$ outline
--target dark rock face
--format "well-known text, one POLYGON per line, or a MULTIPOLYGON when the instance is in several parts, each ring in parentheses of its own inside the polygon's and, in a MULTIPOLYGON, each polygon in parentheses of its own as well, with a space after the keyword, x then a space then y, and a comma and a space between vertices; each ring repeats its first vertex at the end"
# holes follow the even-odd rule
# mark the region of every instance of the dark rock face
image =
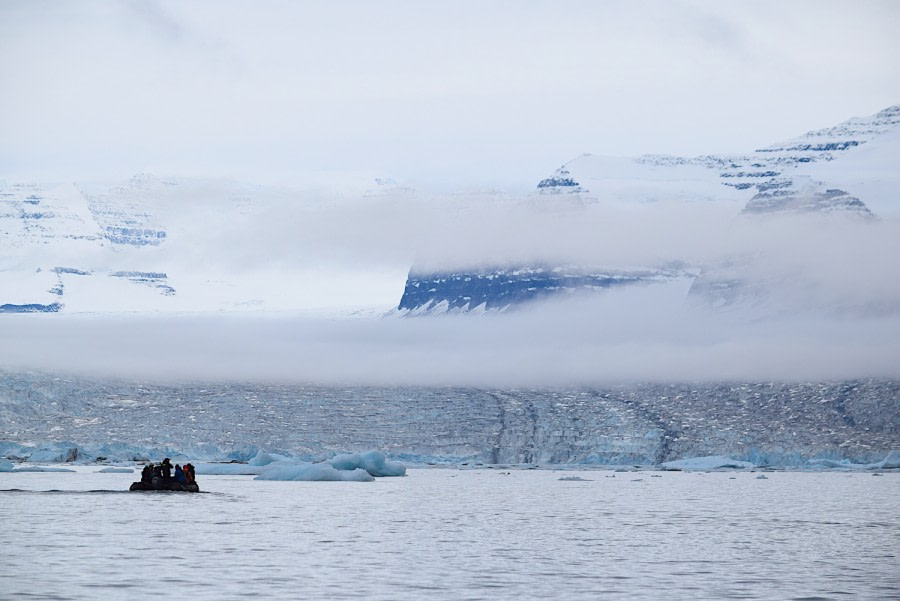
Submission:
POLYGON ((41 304, 37 303, 21 304, 10 304, 9 303, 0 305, 0 313, 54 313, 59 312, 62 307, 61 303, 41 304))
POLYGON ((158 246, 166 240, 167 232, 155 222, 154 218, 142 204, 143 200, 165 186, 164 182, 149 174, 141 173, 132 177, 126 185, 112 189, 100 194, 83 194, 88 202, 88 208, 102 235, 107 241, 115 245, 138 246, 158 246))
POLYGON ((811 191, 799 191, 789 186, 779 186, 772 188, 767 188, 754 196, 747 204, 743 210, 744 214, 754 214, 778 212, 816 212, 821 213, 839 211, 844 211, 872 218, 872 213, 861 200, 840 189, 830 189, 811 191))
POLYGON ((537 187, 540 191, 553 193, 562 190, 569 192, 577 192, 581 191, 580 184, 574 179, 570 177, 570 173, 564 165, 558 169, 554 175, 539 182, 537 187))
POLYGON ((109 241, 115 244, 138 246, 145 246, 149 245, 156 246, 162 243, 166 237, 166 232, 161 230, 140 228, 106 226, 103 231, 105 238, 109 241))
POLYGON ((570 174, 568 170, 563 166, 552 176, 539 182, 537 186, 538 189, 569 188, 576 188, 580 186, 580 184, 569 176, 570 174))
POLYGON ((662 270, 586 272, 575 268, 560 268, 524 267, 486 269, 449 273, 422 273, 410 272, 398 310, 416 313, 434 313, 450 311, 463 312, 477 310, 504 310, 514 306, 542 299, 635 284, 651 280, 666 281, 679 277, 685 277, 684 273, 675 269, 662 270))
POLYGON ((801 143, 780 148, 768 148, 756 150, 758 152, 798 151, 803 152, 819 152, 842 151, 859 145, 862 142, 855 140, 842 141, 816 144, 806 143, 801 143))
POLYGON ((129 281, 133 283, 148 286, 160 290, 161 294, 171 296, 175 294, 175 289, 167 284, 167 274, 160 272, 122 271, 109 273, 110 277, 121 278, 129 281))

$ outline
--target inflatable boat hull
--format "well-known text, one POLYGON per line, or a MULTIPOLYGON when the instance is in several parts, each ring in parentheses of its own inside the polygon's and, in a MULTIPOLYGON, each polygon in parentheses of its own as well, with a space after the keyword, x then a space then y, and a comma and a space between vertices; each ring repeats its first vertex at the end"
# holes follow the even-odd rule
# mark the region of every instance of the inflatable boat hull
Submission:
POLYGON ((153 483, 149 484, 142 482, 133 482, 129 491, 163 491, 186 492, 200 492, 199 487, 196 483, 188 484, 183 485, 175 481, 165 482, 158 479, 154 479, 153 483))

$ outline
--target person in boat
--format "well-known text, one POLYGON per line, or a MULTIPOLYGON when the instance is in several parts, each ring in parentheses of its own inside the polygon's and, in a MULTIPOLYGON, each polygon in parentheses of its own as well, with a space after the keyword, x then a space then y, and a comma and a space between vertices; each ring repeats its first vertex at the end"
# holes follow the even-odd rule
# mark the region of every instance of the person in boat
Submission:
POLYGON ((141 483, 148 486, 152 486, 152 482, 154 469, 154 464, 150 461, 143 469, 141 473, 141 483))
POLYGON ((199 487, 196 483, 194 468, 192 464, 188 463, 183 466, 175 465, 175 478, 171 477, 172 464, 167 457, 162 463, 155 465, 151 462, 143 468, 141 475, 141 481, 132 483, 130 490, 135 491, 175 491, 200 492, 199 487), (146 480, 149 475, 150 481, 146 480))
POLYGON ((191 463, 187 463, 184 467, 183 471, 187 484, 195 484, 195 476, 194 467, 191 463))
POLYGON ((187 483, 187 479, 181 465, 179 464, 175 464, 174 479, 178 484, 183 485, 187 483))

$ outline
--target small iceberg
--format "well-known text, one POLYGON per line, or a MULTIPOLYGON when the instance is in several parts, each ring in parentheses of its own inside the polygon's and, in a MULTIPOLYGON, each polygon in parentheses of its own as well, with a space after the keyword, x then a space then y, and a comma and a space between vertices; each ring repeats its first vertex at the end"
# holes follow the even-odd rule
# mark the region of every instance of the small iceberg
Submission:
POLYGON ((285 459, 269 463, 263 467, 256 480, 307 481, 346 481, 369 482, 378 477, 404 476, 407 468, 401 463, 388 460, 384 452, 373 450, 362 453, 341 454, 321 463, 309 463, 291 459, 285 459))
POLYGON ((2 458, 0 461, 0 472, 11 472, 15 470, 13 463, 6 458, 2 458))
POLYGON ((18 472, 71 472, 73 473, 77 470, 65 468, 50 467, 42 466, 28 466, 24 467, 18 467, 11 471, 18 472))
POLYGON ((101 469, 96 473, 134 473, 134 469, 125 467, 106 467, 101 469))
POLYGON ((294 463, 281 462, 270 464, 267 469, 254 479, 259 480, 292 481, 343 481, 370 482, 376 479, 364 469, 359 468, 351 470, 340 470, 328 464, 322 463, 315 464, 305 463, 294 463))
POLYGON ((568 476, 566 477, 562 477, 557 480, 562 481, 585 482, 591 481, 592 480, 582 478, 577 476, 568 476))
POLYGON ((401 463, 388 460, 382 451, 373 450, 369 452, 338 455, 327 461, 328 464, 339 470, 348 470, 363 469, 372 476, 381 477, 397 477, 406 475, 406 467, 401 463))
POLYGON ((206 463, 197 465, 196 470, 197 475, 253 475, 259 480, 302 481, 344 481, 371 482, 377 477, 402 476, 406 475, 406 467, 401 463, 389 460, 383 452, 376 450, 366 452, 337 455, 323 462, 313 463, 275 453, 260 451, 246 463, 206 463))
POLYGON ((292 459, 288 456, 275 453, 271 453, 263 451, 258 451, 256 455, 248 461, 248 465, 253 466, 257 466, 259 467, 268 465, 272 463, 289 460, 292 459))

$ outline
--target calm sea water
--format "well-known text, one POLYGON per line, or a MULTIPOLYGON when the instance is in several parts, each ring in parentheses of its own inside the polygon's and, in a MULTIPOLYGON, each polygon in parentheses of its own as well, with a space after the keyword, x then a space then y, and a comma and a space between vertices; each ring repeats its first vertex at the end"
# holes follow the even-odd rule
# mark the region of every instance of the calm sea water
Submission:
POLYGON ((408 476, 361 483, 262 482, 245 477, 201 477, 205 495, 122 493, 137 474, 100 474, 90 467, 75 473, 0 473, 0 599, 159 599, 176 595, 193 601, 239 599, 771 599, 900 599, 900 474, 842 473, 769 473, 764 481, 755 473, 642 473, 413 469, 408 476), (579 477, 587 481, 561 481, 562 477, 579 477))

